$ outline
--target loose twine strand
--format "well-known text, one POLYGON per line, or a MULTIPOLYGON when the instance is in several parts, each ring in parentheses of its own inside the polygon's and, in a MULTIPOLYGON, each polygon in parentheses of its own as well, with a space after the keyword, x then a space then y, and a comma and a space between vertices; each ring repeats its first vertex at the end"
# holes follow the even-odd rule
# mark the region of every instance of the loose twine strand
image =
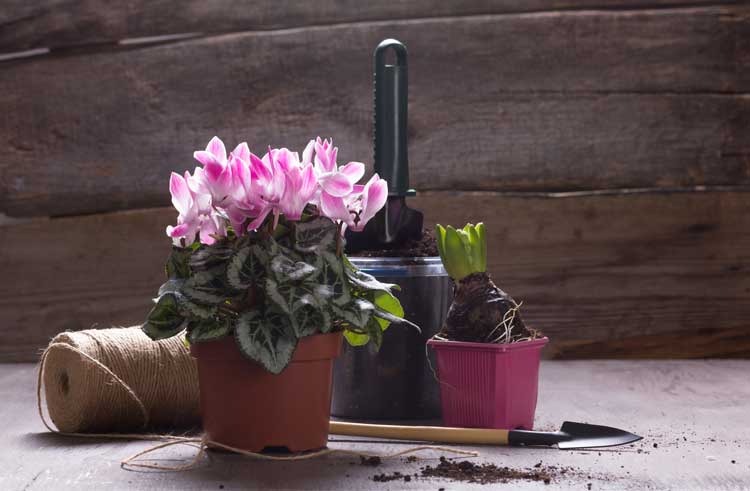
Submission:
MULTIPOLYGON (((372 457, 390 459, 426 450, 444 452, 473 457, 479 456, 479 452, 440 446, 429 445, 415 446, 395 453, 377 454, 354 450, 325 448, 315 451, 286 456, 271 455, 248 451, 209 440, 205 436, 200 438, 180 436, 171 434, 62 431, 51 424, 45 415, 45 404, 54 422, 54 414, 61 414, 62 408, 50 406, 49 398, 42 395, 43 387, 47 389, 50 381, 47 376, 49 354, 60 350, 78 355, 85 372, 92 368, 120 389, 138 409, 142 423, 135 426, 142 430, 148 428, 152 421, 149 410, 165 399, 144 400, 132 386, 125 381, 125 377, 109 367, 130 368, 128 363, 139 362, 144 365, 156 361, 155 367, 140 368, 139 373, 155 378, 161 377, 156 369, 163 368, 167 362, 174 364, 182 362, 192 363, 187 354, 175 350, 174 346, 159 346, 159 355, 169 354, 170 360, 152 356, 154 349, 138 349, 138 342, 158 344, 146 338, 138 328, 120 328, 115 329, 91 330, 57 335, 41 355, 37 377, 37 406, 39 417, 50 432, 71 437, 123 439, 129 440, 164 441, 128 457, 121 461, 121 468, 139 468, 166 471, 185 471, 196 467, 205 456, 208 448, 219 448, 255 459, 275 461, 289 461, 306 460, 334 454, 367 458, 372 457), (199 449, 192 459, 184 464, 172 466, 139 461, 144 456, 174 445, 186 445, 199 449), (77 346, 71 336, 84 335, 91 338, 108 356, 109 366, 77 346), (131 345, 119 350, 107 345, 107 341, 113 341, 110 331, 118 331, 115 336, 119 342, 127 341, 131 345), (128 359, 112 360, 119 355, 128 359)), ((172 385, 180 381, 162 379, 162 385, 172 385)), ((99 426, 80 421, 78 427, 99 426)), ((92 391, 102 388, 95 384, 86 388, 92 391)), ((147 391, 153 396, 160 396, 159 390, 147 391)), ((113 401, 123 406, 126 401, 113 401)), ((86 394, 97 398, 99 394, 86 394)), ((180 342, 177 349, 184 349, 180 342)))

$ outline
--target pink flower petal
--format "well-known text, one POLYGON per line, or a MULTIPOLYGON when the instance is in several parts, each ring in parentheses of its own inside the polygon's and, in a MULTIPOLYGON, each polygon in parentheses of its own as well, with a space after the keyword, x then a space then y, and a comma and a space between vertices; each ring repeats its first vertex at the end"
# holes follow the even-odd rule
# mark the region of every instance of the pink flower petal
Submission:
POLYGON ((205 166, 211 164, 216 164, 221 165, 222 163, 216 156, 211 153, 207 151, 194 151, 194 158, 198 161, 205 166))
POLYGON ((214 244, 217 240, 212 236, 216 235, 220 236, 226 234, 220 217, 214 215, 210 215, 205 218, 201 224, 199 234, 201 243, 208 245, 214 244))
POLYGON ((319 181, 324 191, 334 196, 341 197, 350 194, 353 189, 353 184, 346 175, 339 173, 335 173, 319 177, 319 181))
POLYGON ((265 161, 250 152, 250 167, 253 177, 260 180, 264 182, 270 181, 272 178, 272 173, 270 168, 265 161))
POLYGON ((283 195, 285 190, 286 182, 285 171, 281 165, 275 160, 273 160, 272 178, 267 191, 269 195, 266 199, 273 200, 279 200, 283 195))
POLYGON ((307 164, 302 170, 301 176, 302 180, 299 191, 304 201, 307 202, 316 192, 318 183, 315 174, 314 169, 312 164, 307 164))
POLYGON ((184 240, 184 245, 188 246, 194 243, 197 230, 197 224, 190 222, 192 223, 183 223, 174 227, 168 226, 166 230, 168 236, 173 237, 173 244, 176 246, 182 246, 184 240))
POLYGON ((307 145, 303 152, 303 155, 302 164, 307 164, 312 162, 313 155, 315 146, 315 140, 310 140, 307 145))
POLYGON ((230 154, 242 160, 247 162, 250 157, 250 150, 247 143, 243 142, 238 145, 230 154))
POLYGON ((194 203, 192 197, 188 184, 184 177, 176 173, 172 172, 170 179, 170 191, 172 198, 172 203, 176 210, 182 215, 188 214, 192 208, 194 203))
POLYGON ((380 179, 376 173, 366 185, 362 197, 362 211, 360 212, 358 224, 352 226, 352 230, 357 231, 361 231, 369 220, 373 218, 378 211, 384 206, 388 195, 387 181, 380 179))
POLYGON ((352 215, 346 206, 343 199, 340 197, 333 196, 323 191, 320 198, 320 210, 322 215, 334 220, 340 220, 348 224, 352 219, 352 215))
POLYGON ((242 210, 236 207, 230 207, 226 209, 227 218, 228 216, 232 228, 237 235, 242 235, 245 231, 242 226, 245 221, 248 217, 242 210))
POLYGON ((357 182, 364 176, 365 170, 365 164, 358 162, 351 162, 339 168, 339 172, 347 177, 353 184, 357 182))
POLYGON ((176 238, 184 237, 190 228, 188 224, 180 224, 176 226, 167 226, 167 235, 171 237, 176 238))
POLYGON ((299 167, 291 167, 285 174, 285 189, 278 206, 288 219, 293 220, 298 220, 306 203, 306 199, 303 195, 302 189, 303 177, 299 167))
POLYGON ((241 159, 233 153, 230 157, 229 164, 231 168, 231 174, 234 180, 231 191, 235 199, 242 199, 252 192, 252 177, 250 168, 246 160, 241 159))
POLYGON ((221 139, 216 136, 214 136, 208 144, 206 148, 206 152, 213 154, 221 163, 226 162, 227 158, 225 146, 221 139))
POLYGON ((335 162, 331 160, 331 156, 326 148, 320 143, 316 142, 315 149, 315 166, 319 173, 329 173, 335 171, 335 162))
POLYGON ((262 210, 255 219, 248 224, 247 229, 248 231, 257 230, 263 223, 266 218, 270 212, 272 208, 269 206, 262 210))
POLYGON ((294 153, 290 151, 286 148, 282 148, 277 151, 275 158, 275 161, 279 163, 284 172, 288 171, 289 169, 298 165, 298 156, 294 153))

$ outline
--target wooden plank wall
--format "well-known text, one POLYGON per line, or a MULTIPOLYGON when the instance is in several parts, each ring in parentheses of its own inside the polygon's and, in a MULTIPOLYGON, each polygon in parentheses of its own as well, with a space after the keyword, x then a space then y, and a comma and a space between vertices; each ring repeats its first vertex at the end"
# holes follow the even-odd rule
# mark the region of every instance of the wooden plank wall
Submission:
POLYGON ((311 135, 333 135, 344 159, 371 160, 371 50, 381 38, 397 37, 410 49, 410 152, 412 184, 422 193, 413 203, 425 211, 429 224, 485 220, 491 233, 491 268, 499 283, 523 302, 527 319, 553 337, 548 355, 556 357, 685 357, 750 355, 750 137, 750 7, 737 2, 675 1, 548 1, 368 2, 274 2, 184 1, 178 9, 171 2, 128 1, 105 5, 101 0, 24 2, 9 0, 0 9, 0 130, 4 151, 0 161, 0 273, 0 361, 31 360, 51 336, 60 330, 139 323, 161 279, 161 266, 169 246, 163 228, 174 219, 166 186, 168 172, 194 167, 190 154, 217 133, 230 142, 246 140, 257 149, 269 144, 300 147, 311 135), (8 54, 26 50, 46 54, 21 58, 8 54))

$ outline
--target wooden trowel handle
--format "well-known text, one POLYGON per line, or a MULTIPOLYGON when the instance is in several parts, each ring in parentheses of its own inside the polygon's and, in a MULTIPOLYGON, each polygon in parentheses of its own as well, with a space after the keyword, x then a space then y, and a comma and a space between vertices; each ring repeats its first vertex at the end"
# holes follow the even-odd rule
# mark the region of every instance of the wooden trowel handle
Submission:
POLYGON ((354 436, 383 438, 448 443, 457 444, 492 445, 508 445, 508 430, 496 429, 457 428, 449 427, 413 426, 385 425, 341 422, 331 421, 329 429, 331 434, 354 436))

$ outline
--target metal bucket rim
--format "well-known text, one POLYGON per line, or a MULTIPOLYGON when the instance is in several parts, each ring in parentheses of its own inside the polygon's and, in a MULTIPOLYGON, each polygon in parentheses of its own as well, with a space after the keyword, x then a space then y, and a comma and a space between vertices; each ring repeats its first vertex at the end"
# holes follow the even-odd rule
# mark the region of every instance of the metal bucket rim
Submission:
POLYGON ((448 276, 444 268, 439 256, 429 256, 427 257, 349 257, 348 259, 356 266, 364 272, 377 276, 448 276))

